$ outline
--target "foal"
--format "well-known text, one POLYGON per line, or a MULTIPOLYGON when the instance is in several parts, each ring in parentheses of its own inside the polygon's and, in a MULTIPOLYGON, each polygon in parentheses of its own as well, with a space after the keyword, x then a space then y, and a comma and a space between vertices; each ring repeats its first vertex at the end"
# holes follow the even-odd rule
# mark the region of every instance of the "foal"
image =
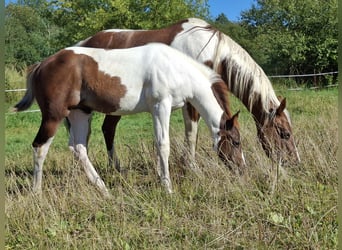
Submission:
POLYGON ((122 116, 142 112, 148 112, 152 114, 158 157, 157 167, 162 182, 168 192, 172 192, 168 161, 169 153, 169 128, 170 116, 172 109, 180 108, 187 102, 191 103, 204 119, 212 135, 214 149, 222 160, 228 165, 232 162, 241 165, 245 164, 240 142, 240 135, 238 129, 237 113, 233 117, 228 108, 228 89, 219 76, 210 69, 172 48, 161 44, 150 44, 145 46, 128 49, 116 50, 108 50, 91 48, 75 47, 66 48, 51 56, 36 66, 27 76, 27 90, 24 97, 15 107, 18 112, 29 108, 35 97, 41 110, 42 116, 41 126, 32 144, 34 153, 34 179, 33 190, 41 193, 41 187, 43 163, 46 157, 50 145, 61 121, 68 115, 73 136, 73 143, 74 153, 83 166, 88 177, 104 194, 108 196, 108 191, 103 181, 94 168, 87 155, 87 133, 89 129, 89 119, 91 111, 96 111, 108 114, 122 116), (69 112, 76 109, 82 110, 86 112, 69 112))

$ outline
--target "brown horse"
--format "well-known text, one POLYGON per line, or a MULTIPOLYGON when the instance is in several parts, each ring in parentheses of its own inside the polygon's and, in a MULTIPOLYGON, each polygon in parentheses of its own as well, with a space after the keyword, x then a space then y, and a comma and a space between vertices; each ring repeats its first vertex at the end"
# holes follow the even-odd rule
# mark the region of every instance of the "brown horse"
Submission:
POLYGON ((18 111, 28 109, 35 97, 42 113, 42 121, 38 133, 33 141, 34 157, 34 182, 33 189, 36 193, 41 191, 41 187, 43 163, 46 157, 50 145, 61 121, 68 116, 73 139, 72 146, 75 155, 81 162, 89 179, 107 196, 108 192, 105 185, 88 158, 86 145, 89 128, 89 120, 91 111, 96 111, 111 115, 122 116, 142 112, 148 112, 152 115, 158 155, 158 173, 168 192, 172 192, 168 163, 169 151, 169 121, 172 110, 184 106, 187 102, 194 106, 203 118, 212 134, 214 149, 222 160, 229 166, 232 162, 243 167, 245 163, 241 147, 237 121, 238 115, 232 116, 229 109, 227 86, 215 72, 180 52, 168 46, 161 44, 151 44, 129 49, 111 50, 77 47, 66 48, 51 56, 32 69, 27 78, 27 90, 25 96, 14 108, 18 111))
MULTIPOLYGON (((76 46, 104 48, 126 48, 138 46, 153 42, 164 43, 186 54, 200 62, 207 65, 220 74, 231 92, 238 97, 252 114, 256 125, 258 137, 267 156, 277 161, 286 161, 294 163, 300 162, 300 158, 295 144, 290 117, 286 107, 286 99, 279 101, 269 80, 262 69, 250 56, 246 51, 229 37, 202 20, 194 18, 188 18, 163 29, 153 30, 121 30, 115 29, 102 31, 87 39, 78 43, 76 46)), ((186 139, 189 145, 191 154, 194 158, 198 124, 199 114, 190 104, 183 111, 186 139)), ((114 143, 115 129, 121 116, 106 115, 102 128, 109 157, 109 164, 112 164, 114 158, 118 169, 119 163, 115 150, 114 143)))

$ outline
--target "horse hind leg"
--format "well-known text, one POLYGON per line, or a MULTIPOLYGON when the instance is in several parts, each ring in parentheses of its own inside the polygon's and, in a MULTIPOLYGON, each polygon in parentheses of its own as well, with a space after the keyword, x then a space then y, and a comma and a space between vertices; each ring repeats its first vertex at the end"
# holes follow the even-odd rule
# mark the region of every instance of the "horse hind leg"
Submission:
MULTIPOLYGON (((75 153, 74 145, 75 145, 74 141, 74 137, 73 132, 71 128, 71 123, 67 116, 64 121, 64 124, 69 135, 69 139, 68 144, 69 150, 73 153, 75 153)), ((86 146, 88 149, 89 140, 91 132, 91 125, 92 117, 92 113, 91 113, 89 118, 88 121, 89 124, 87 134, 87 142, 86 146)), ((75 115, 73 114, 77 115, 78 112, 82 112, 82 113, 84 112, 78 109, 74 109, 76 110, 70 110, 69 115, 70 116, 75 115)))
POLYGON ((32 144, 33 150, 34 165, 33 182, 33 193, 41 193, 42 189, 42 178, 43 164, 47 155, 48 151, 58 127, 60 121, 52 120, 47 120, 43 119, 41 125, 37 134, 32 144))
MULTIPOLYGON (((71 131, 71 127, 70 122, 67 116, 64 120, 64 124, 66 129, 69 136, 68 147, 70 151, 74 154, 75 153, 74 144, 74 137, 71 131)), ((70 113, 72 112, 71 110, 70 113)))
POLYGON ((104 182, 96 171, 94 167, 88 157, 87 150, 87 140, 89 128, 90 125, 89 120, 92 114, 87 114, 80 110, 70 113, 68 117, 70 124, 71 129, 70 132, 73 136, 73 143, 74 155, 80 162, 83 167, 86 174, 89 180, 95 185, 96 185, 105 197, 110 197, 109 193, 104 183, 104 182))
POLYGON ((115 147, 115 143, 114 138, 115 140, 115 134, 117 125, 121 118, 121 116, 116 116, 106 115, 102 126, 102 130, 106 145, 108 157, 108 166, 112 167, 114 163, 114 165, 118 172, 122 171, 121 170, 120 161, 116 153, 115 147))

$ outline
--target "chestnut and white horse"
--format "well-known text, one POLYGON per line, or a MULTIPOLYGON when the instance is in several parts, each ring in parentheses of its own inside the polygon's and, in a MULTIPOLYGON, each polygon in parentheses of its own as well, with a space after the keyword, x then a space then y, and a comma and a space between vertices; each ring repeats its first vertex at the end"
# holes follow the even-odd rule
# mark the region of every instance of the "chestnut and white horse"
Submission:
POLYGON ((22 100, 14 107, 17 112, 27 109, 32 103, 35 97, 41 110, 42 120, 39 130, 32 144, 34 153, 34 182, 33 189, 36 193, 41 191, 41 187, 43 164, 54 136, 59 125, 64 118, 68 116, 73 136, 72 144, 75 156, 80 160, 90 181, 96 185, 107 196, 108 190, 87 156, 87 135, 89 128, 89 120, 91 111, 96 111, 111 115, 127 115, 142 112, 148 112, 152 114, 158 157, 157 167, 161 180, 168 192, 172 192, 168 161, 169 153, 169 122, 172 109, 183 107, 187 102, 193 105, 205 121, 212 134, 214 148, 222 160, 228 165, 232 162, 241 165, 245 164, 240 142, 240 135, 238 129, 237 114, 231 115, 229 108, 227 87, 221 79, 215 72, 180 52, 166 45, 157 43, 128 49, 110 50, 79 47, 72 47, 64 49, 46 59, 31 70, 27 77, 27 90, 22 100))
MULTIPOLYGON (((287 160, 297 164, 300 160, 294 139, 290 117, 286 107, 286 100, 279 101, 270 81, 262 69, 243 48, 226 35, 213 27, 203 20, 195 18, 189 18, 180 21, 168 27, 156 30, 124 30, 114 29, 101 31, 85 40, 78 43, 76 46, 104 48, 126 48, 140 46, 152 42, 164 43, 188 55, 198 61, 214 69, 222 78, 232 93, 241 100, 254 117, 258 137, 267 156, 279 161, 287 160)), ((115 151, 114 143, 115 129, 121 116, 106 115, 102 128, 105 139, 110 165, 113 161, 114 155, 117 169, 119 164, 115 151)), ((194 156, 197 133, 197 125, 199 118, 198 112, 189 105, 183 114, 185 119, 185 135, 190 148, 191 155, 194 156)))

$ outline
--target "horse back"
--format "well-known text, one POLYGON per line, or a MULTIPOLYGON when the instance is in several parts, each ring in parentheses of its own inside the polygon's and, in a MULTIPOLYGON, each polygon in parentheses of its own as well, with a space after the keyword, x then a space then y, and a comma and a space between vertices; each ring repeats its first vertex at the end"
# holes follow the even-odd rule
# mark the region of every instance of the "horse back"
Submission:
POLYGON ((93 36, 77 44, 77 46, 98 48, 115 49, 128 48, 140 46, 150 43, 155 42, 162 43, 168 45, 170 45, 178 34, 183 30, 182 24, 188 20, 182 20, 168 27, 162 29, 152 30, 107 30, 101 31, 97 33, 93 36))

